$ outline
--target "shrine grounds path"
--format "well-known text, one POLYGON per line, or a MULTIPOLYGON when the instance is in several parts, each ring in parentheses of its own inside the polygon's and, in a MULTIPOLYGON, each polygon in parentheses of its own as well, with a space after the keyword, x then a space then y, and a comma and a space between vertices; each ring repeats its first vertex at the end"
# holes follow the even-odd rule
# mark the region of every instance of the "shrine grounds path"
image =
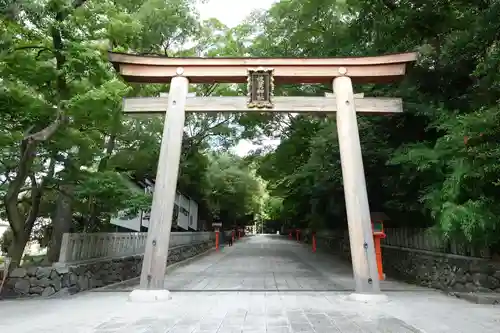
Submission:
POLYGON ((25 333, 68 333, 224 333, 228 332, 269 333, 296 332, 339 333, 417 333, 487 333, 500 332, 500 310, 499 306, 471 304, 436 291, 389 280, 381 283, 390 302, 379 304, 365 304, 347 300, 346 296, 353 290, 352 272, 348 265, 325 252, 311 253, 310 247, 278 236, 256 236, 245 238, 218 252, 213 251, 170 269, 164 283, 172 293, 172 300, 162 303, 127 303, 127 297, 135 282, 120 285, 58 299, 7 301, 0 302, 0 332, 25 333))

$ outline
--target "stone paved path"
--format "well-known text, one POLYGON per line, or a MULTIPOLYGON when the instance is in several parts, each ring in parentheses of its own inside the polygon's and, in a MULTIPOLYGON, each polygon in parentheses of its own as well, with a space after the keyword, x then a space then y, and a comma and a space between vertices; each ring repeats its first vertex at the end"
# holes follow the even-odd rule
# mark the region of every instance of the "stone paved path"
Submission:
POLYGON ((391 281, 384 283, 390 302, 383 304, 373 305, 354 302, 346 299, 352 284, 349 267, 335 260, 329 255, 320 253, 312 254, 306 246, 284 240, 265 236, 258 236, 249 239, 219 253, 212 253, 173 270, 167 275, 166 285, 179 291, 172 293, 172 299, 164 303, 127 303, 128 289, 110 289, 106 292, 88 292, 65 299, 6 301, 0 303, 0 332, 31 333, 65 332, 88 333, 163 333, 287 332, 398 333, 418 332, 427 333, 475 332, 488 333, 499 332, 500 322, 500 307, 471 304, 428 289, 419 288, 391 281))
MULTIPOLYGON (((167 289, 175 291, 230 291, 234 290, 242 291, 354 291, 354 284, 351 267, 346 263, 333 260, 331 256, 322 252, 312 253, 307 245, 294 242, 281 237, 268 235, 245 238, 236 246, 226 247, 220 251, 176 270, 167 276, 165 283, 167 289)), ((382 282, 382 289, 389 291, 414 289, 419 290, 427 290, 390 280, 382 282)))

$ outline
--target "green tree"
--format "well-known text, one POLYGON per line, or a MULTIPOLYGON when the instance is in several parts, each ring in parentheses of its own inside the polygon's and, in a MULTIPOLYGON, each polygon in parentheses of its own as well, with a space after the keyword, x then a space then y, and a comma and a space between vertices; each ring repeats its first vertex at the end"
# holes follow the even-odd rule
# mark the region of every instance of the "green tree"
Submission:
MULTIPOLYGON (((126 187, 117 180, 114 167, 107 162, 121 150, 139 145, 129 131, 131 122, 121 117, 121 98, 127 94, 148 94, 160 88, 140 87, 130 88, 119 79, 109 65, 105 52, 109 42, 116 47, 158 51, 182 42, 198 30, 195 14, 191 13, 193 1, 108 1, 100 2, 76 0, 61 1, 11 2, 8 13, 2 14, 2 45, 0 77, 0 97, 2 176, 3 211, 12 228, 13 240, 9 253, 16 266, 38 218, 49 217, 52 221, 52 238, 49 254, 50 260, 56 260, 62 233, 71 230, 73 218, 80 216, 87 230, 94 230, 112 214, 130 204, 123 195, 126 187), (176 13, 185 25, 158 17, 150 17, 151 11, 163 6, 163 13, 176 13), (118 200, 109 202, 104 196, 110 195, 118 200)), ((143 133, 141 139, 157 146, 159 139, 157 133, 149 132, 150 140, 143 133)), ((144 131, 144 126, 137 124, 135 131, 144 131)), ((140 152, 131 158, 142 158, 140 152)), ((145 198, 131 202, 144 202, 145 198)))
POLYGON ((219 218, 225 223, 236 224, 240 221, 245 220, 246 216, 260 213, 261 209, 261 200, 264 190, 263 184, 245 162, 244 160, 236 156, 225 153, 211 154, 209 160, 209 165, 206 172, 206 183, 205 187, 208 204, 214 215, 219 218))

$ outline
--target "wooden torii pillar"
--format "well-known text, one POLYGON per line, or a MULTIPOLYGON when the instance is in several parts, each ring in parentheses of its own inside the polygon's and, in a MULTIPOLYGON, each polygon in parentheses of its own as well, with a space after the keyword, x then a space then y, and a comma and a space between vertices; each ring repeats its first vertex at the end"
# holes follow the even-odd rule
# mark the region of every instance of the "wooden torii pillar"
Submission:
POLYGON ((337 113, 337 126, 353 268, 356 291, 351 297, 357 300, 378 300, 384 298, 380 290, 363 165, 356 113, 387 114, 402 112, 402 100, 397 98, 367 98, 353 93, 353 83, 387 83, 402 78, 406 71, 406 66, 416 60, 417 53, 406 53, 373 57, 309 59, 207 58, 172 58, 114 53, 110 53, 109 58, 120 75, 128 82, 149 83, 171 83, 168 96, 148 98, 133 98, 124 100, 124 111, 130 114, 167 113, 161 146, 150 222, 139 289, 133 291, 129 299, 144 301, 169 299, 169 293, 164 287, 164 283, 174 201, 182 142, 185 112, 242 112, 337 113), (188 83, 249 83, 249 97, 188 97, 188 83), (274 83, 309 83, 332 84, 334 94, 323 97, 273 97, 274 83))

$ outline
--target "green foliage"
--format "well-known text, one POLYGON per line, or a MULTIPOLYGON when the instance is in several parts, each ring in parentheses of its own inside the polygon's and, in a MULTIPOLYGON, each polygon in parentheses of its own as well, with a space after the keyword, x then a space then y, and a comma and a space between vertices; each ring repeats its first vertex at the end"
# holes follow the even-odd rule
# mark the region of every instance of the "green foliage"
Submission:
POLYGON ((264 206, 262 209, 262 217, 264 220, 271 221, 275 221, 280 219, 282 213, 283 207, 283 201, 281 198, 274 196, 269 196, 271 197, 266 197, 264 201, 264 206))
POLYGON ((261 208, 261 199, 264 190, 259 180, 252 171, 247 167, 242 159, 236 156, 227 154, 210 155, 209 163, 206 175, 206 183, 205 187, 208 204, 212 212, 223 221, 227 221, 231 223, 236 223, 242 220, 248 215, 260 212, 261 208))
POLYGON ((392 163, 402 165, 410 172, 422 172, 428 174, 434 181, 422 190, 421 200, 425 208, 436 221, 446 237, 458 237, 465 236, 466 240, 484 243, 495 243, 498 239, 498 215, 500 211, 497 203, 500 198, 498 190, 498 183, 500 167, 500 150, 497 142, 500 137, 500 113, 498 108, 490 108, 475 112, 444 119, 434 124, 443 134, 433 146, 425 145, 413 145, 401 151, 392 159, 392 163))
POLYGON ((150 208, 151 204, 151 197, 144 194, 144 192, 136 189, 134 184, 125 180, 123 176, 113 171, 106 171, 98 173, 94 172, 83 174, 77 185, 75 193, 75 199, 79 205, 82 213, 85 212, 85 208, 90 206, 91 201, 97 202, 101 214, 111 215, 121 210, 126 210, 135 213, 141 210, 146 210, 150 208))
POLYGON ((0 252, 4 253, 8 253, 10 245, 11 246, 13 234, 12 236, 12 231, 9 227, 2 235, 0 239, 0 252))

